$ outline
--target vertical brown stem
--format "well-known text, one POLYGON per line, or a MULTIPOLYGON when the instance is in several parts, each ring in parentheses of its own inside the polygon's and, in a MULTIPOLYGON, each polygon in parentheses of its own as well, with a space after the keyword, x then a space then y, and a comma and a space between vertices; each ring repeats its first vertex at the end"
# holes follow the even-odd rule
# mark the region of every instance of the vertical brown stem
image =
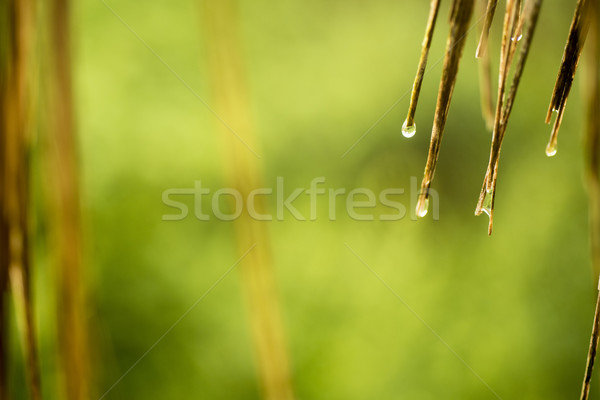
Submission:
POLYGON ((30 203, 29 192, 29 136, 31 129, 31 113, 32 101, 30 84, 32 75, 31 58, 31 50, 33 42, 35 13, 32 0, 12 0, 6 3, 7 11, 7 53, 3 61, 7 79, 2 88, 3 106, 2 152, 0 159, 3 175, 2 201, 0 205, 5 227, 4 246, 8 251, 8 280, 15 304, 17 320, 26 360, 26 369, 31 397, 36 400, 41 398, 40 376, 31 287, 31 271, 29 237, 29 218, 28 207, 30 203))
POLYGON ((88 337, 85 308, 86 301, 85 282, 82 268, 80 214, 77 151, 77 145, 74 125, 71 74, 69 0, 52 0, 50 4, 49 35, 51 50, 49 56, 51 78, 48 83, 49 132, 49 142, 50 150, 47 156, 50 173, 49 180, 51 203, 50 225, 56 256, 56 274, 58 343, 65 398, 69 400, 82 400, 90 398, 90 385, 88 337))

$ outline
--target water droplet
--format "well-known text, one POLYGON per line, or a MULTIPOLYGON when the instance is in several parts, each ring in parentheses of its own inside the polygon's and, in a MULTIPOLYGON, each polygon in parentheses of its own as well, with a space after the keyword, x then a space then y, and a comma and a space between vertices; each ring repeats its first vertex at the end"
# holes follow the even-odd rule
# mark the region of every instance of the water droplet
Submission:
POLYGON ((557 151, 557 145, 555 140, 553 143, 552 139, 548 144, 545 151, 547 156, 550 157, 556 155, 557 151))
POLYGON ((417 216, 421 218, 425 217, 428 212, 429 201, 429 197, 420 197, 417 206, 416 210, 417 216))
POLYGON ((489 217, 491 217, 493 198, 493 191, 491 190, 486 190, 486 193, 483 201, 482 204, 481 210, 486 213, 489 217))
POLYGON ((520 34, 516 37, 512 37, 511 39, 512 41, 516 41, 517 42, 521 40, 523 36, 524 35, 520 34))
POLYGON ((404 137, 409 138, 413 137, 415 135, 416 131, 416 123, 414 123, 411 125, 410 126, 408 125, 407 124, 408 121, 406 120, 403 125, 402 128, 402 133, 404 137))

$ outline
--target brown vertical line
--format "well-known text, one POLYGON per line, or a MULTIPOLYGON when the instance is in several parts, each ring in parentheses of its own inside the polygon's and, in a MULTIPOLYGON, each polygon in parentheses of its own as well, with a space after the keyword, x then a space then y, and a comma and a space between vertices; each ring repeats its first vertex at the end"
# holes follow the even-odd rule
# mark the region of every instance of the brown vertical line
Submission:
POLYGON ((440 0, 431 0, 430 11, 426 28, 425 35, 423 40, 421 54, 417 71, 413 85, 407 118, 403 126, 403 130, 414 126, 414 117, 416 112, 418 101, 423 79, 425 72, 435 26, 440 4, 440 0))
POLYGON ((9 37, 8 12, 5 2, 0 7, 0 121, 0 400, 8 399, 8 384, 7 380, 9 332, 10 326, 8 319, 9 313, 9 293, 8 272, 10 260, 9 255, 9 226, 5 209, 8 200, 7 195, 5 178, 6 172, 6 145, 7 131, 6 120, 8 113, 7 94, 8 76, 8 44, 6 39, 9 37))
POLYGON ((500 57, 497 100, 489 163, 486 172, 483 185, 475 211, 475 215, 479 215, 484 211, 489 215, 488 235, 491 235, 493 227, 493 215, 495 195, 496 175, 501 144, 502 128, 502 110, 504 105, 506 81, 514 53, 514 47, 517 43, 512 40, 517 25, 520 12, 520 0, 507 0, 504 21, 500 57))
POLYGON ((2 208, 8 227, 8 241, 9 263, 8 270, 10 289, 15 302, 17 321, 26 359, 27 381, 31 398, 37 400, 41 398, 40 375, 31 286, 31 270, 29 236, 29 227, 30 219, 28 209, 30 204, 29 189, 29 136, 31 129, 32 107, 33 102, 30 84, 32 79, 31 52, 34 36, 34 26, 35 16, 34 3, 30 0, 12 0, 7 3, 9 25, 8 78, 3 95, 5 107, 4 187, 5 195, 2 208))
POLYGON ((86 307, 87 300, 82 258, 81 209, 79 199, 79 184, 76 136, 74 126, 71 73, 70 28, 70 7, 69 0, 51 0, 49 10, 49 39, 50 51, 47 55, 49 63, 46 101, 49 112, 47 134, 48 150, 46 156, 46 164, 50 172, 48 179, 48 189, 50 201, 49 229, 56 256, 55 263, 57 302, 56 315, 57 319, 59 358, 64 398, 70 400, 84 400, 90 398, 90 369, 86 307))
POLYGON ((454 0, 450 17, 450 33, 447 42, 441 81, 440 83, 428 156, 417 204, 417 216, 422 217, 427 213, 428 205, 429 188, 434 175, 444 129, 456 80, 459 65, 464 45, 470 19, 472 15, 474 0, 454 0))
MULTIPOLYGON (((483 118, 486 124, 487 129, 491 131, 493 129, 494 119, 494 108, 492 94, 491 67, 489 51, 483 51, 483 53, 480 57, 480 61, 478 64, 481 109, 483 118)), ((485 7, 486 0, 478 0, 478 4, 483 8, 485 7)), ((483 9, 482 13, 486 11, 483 9)))
MULTIPOLYGON (((589 13, 590 23, 586 69, 585 101, 587 105, 586 126, 584 141, 586 182, 589 202, 589 227, 592 268, 594 281, 597 281, 600 270, 600 116, 598 112, 600 105, 600 1, 592 0, 589 13)), ((600 310, 600 289, 598 295, 583 382, 581 396, 582 400, 588 399, 600 332, 599 328, 600 310)))
POLYGON ((589 19, 584 16, 589 12, 589 0, 578 0, 565 47, 558 76, 554 88, 550 104, 547 112, 546 123, 550 123, 553 111, 557 111, 558 115, 555 121, 546 150, 546 154, 550 156, 556 153, 557 136, 562 120, 568 97, 577 68, 582 49, 586 38, 589 25, 589 19))
MULTIPOLYGON (((271 256, 270 240, 265 221, 259 221, 244 213, 233 222, 239 254, 253 248, 240 264, 242 286, 245 293, 259 375, 262 397, 268 400, 290 400, 294 399, 285 335, 276 287, 275 270, 271 256)), ((237 0, 210 1, 203 0, 203 24, 206 41, 209 75, 212 87, 215 110, 235 130, 237 135, 252 148, 257 147, 253 130, 249 96, 244 75, 242 51, 238 29, 237 0)), ((261 187, 261 174, 256 155, 238 141, 221 123, 219 127, 227 160, 225 164, 228 182, 243 195, 245 200, 253 189, 261 187)), ((266 208, 263 197, 256 197, 257 212, 263 215, 266 208)))
POLYGON ((479 42, 476 52, 476 58, 481 58, 487 51, 490 30, 493 20, 498 1, 499 0, 487 0, 486 14, 482 31, 479 42))

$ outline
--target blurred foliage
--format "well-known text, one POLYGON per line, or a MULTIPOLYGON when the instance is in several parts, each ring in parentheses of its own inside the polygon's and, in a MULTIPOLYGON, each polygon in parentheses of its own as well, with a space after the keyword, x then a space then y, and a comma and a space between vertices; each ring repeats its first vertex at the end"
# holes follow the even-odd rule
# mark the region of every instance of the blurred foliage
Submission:
MULTIPOLYGON (((445 132, 434 188, 440 195, 440 219, 359 222, 343 216, 332 222, 326 218, 327 197, 320 198, 318 221, 272 221, 269 228, 298 399, 492 399, 494 395, 345 245, 351 248, 503 399, 564 399, 579 394, 594 303, 589 259, 586 198, 582 183, 581 112, 577 85, 569 101, 556 158, 546 158, 544 151, 550 128, 543 123, 570 22, 572 4, 546 2, 505 140, 498 187, 494 236, 486 237, 487 219, 472 216, 488 158, 490 138, 480 114, 475 49, 479 31, 475 26, 469 35, 445 132)), ((226 185, 216 118, 101 1, 84 0, 75 4, 74 31, 76 104, 81 145, 87 258, 96 308, 91 318, 100 396, 237 260, 231 223, 216 221, 163 222, 160 216, 170 211, 160 200, 163 189, 192 186, 196 179, 214 190, 226 185)), ((447 31, 448 4, 443 4, 416 117, 417 135, 408 141, 400 132, 417 63, 429 2, 387 1, 242 1, 239 9, 249 84, 265 184, 274 188, 277 175, 285 178, 286 194, 296 187, 307 187, 314 177, 326 176, 326 188, 367 187, 377 192, 390 186, 409 189, 411 177, 422 177, 447 31)), ((108 395, 105 399, 259 399, 252 345, 238 274, 232 273, 210 292, 108 395)), ((207 104, 212 104, 197 0, 179 2, 153 1, 106 2, 207 104)), ((497 64, 499 17, 491 34, 492 61, 497 64)), ((306 212, 309 196, 301 196, 294 204, 306 212)))

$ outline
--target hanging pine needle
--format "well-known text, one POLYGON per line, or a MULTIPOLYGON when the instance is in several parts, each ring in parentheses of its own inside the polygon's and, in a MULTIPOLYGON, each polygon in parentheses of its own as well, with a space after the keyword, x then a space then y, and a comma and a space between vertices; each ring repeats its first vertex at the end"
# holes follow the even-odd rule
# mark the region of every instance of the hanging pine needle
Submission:
POLYGON ((450 16, 450 33, 447 42, 442 75, 440 83, 428 156, 416 210, 417 216, 421 217, 425 216, 428 210, 429 194, 429 188, 434 175, 445 125, 454 88, 459 65, 463 50, 466 36, 474 5, 474 0, 453 0, 450 16))
POLYGON ((557 137, 564 113, 567 101, 569 95, 589 26, 589 19, 584 16, 589 12, 588 6, 589 0, 578 0, 572 21, 561 64, 546 117, 546 124, 551 123, 552 113, 556 112, 557 114, 546 150, 546 153, 549 157, 555 155, 557 150, 557 137))
POLYGON ((402 130, 404 136, 410 138, 416 133, 416 125, 414 120, 421 87, 426 68, 428 57, 440 4, 440 0, 431 0, 429 17, 423 42, 421 54, 418 67, 411 94, 411 98, 407 117, 403 125, 402 130))
POLYGON ((542 0, 528 0, 522 13, 520 12, 521 6, 520 1, 514 1, 508 0, 506 8, 500 58, 499 81, 498 93, 489 163, 487 168, 483 186, 480 194, 475 213, 479 216, 484 211, 489 217, 488 234, 491 235, 493 228, 493 218, 497 176, 500 152, 506 129, 517 91, 527 58, 539 16, 542 0), (516 51, 517 43, 521 43, 521 48, 510 87, 507 92, 507 77, 516 51), (525 26, 525 33, 521 33, 525 26))

